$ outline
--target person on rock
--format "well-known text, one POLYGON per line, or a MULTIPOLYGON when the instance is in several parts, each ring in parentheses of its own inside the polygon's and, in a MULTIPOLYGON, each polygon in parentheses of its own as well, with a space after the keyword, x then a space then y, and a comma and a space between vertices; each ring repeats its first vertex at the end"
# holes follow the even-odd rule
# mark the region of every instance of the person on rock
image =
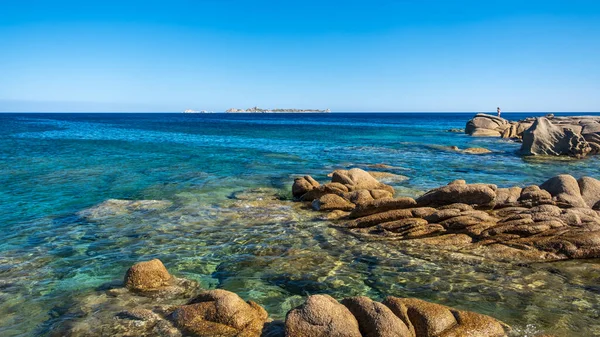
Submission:
POLYGON ((500 107, 497 107, 497 116, 500 117, 501 115, 501 111, 500 107))

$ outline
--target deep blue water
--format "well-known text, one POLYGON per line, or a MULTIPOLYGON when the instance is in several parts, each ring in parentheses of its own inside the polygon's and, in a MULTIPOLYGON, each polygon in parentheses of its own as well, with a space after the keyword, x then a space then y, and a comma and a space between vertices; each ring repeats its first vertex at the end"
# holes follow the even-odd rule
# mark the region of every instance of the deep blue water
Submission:
MULTIPOLYGON (((407 176, 408 180, 394 184, 398 194, 412 196, 456 179, 497 184, 502 187, 540 183, 557 174, 587 175, 600 178, 597 159, 550 161, 519 157, 516 153, 521 144, 499 139, 471 137, 445 130, 463 127, 472 114, 431 113, 427 114, 354 113, 308 114, 83 114, 0 114, 0 335, 45 334, 65 318, 55 305, 89 293, 105 282, 121 278, 128 265, 141 259, 159 257, 181 275, 199 280, 205 287, 222 287, 254 296, 276 316, 288 307, 278 307, 273 303, 304 294, 293 281, 280 281, 291 266, 272 268, 270 276, 240 276, 259 268, 249 264, 241 272, 239 264, 268 244, 275 234, 263 229, 252 231, 247 241, 230 242, 224 235, 245 237, 248 223, 258 226, 272 223, 250 212, 242 220, 224 210, 231 209, 235 194, 257 188, 267 188, 288 199, 293 176, 309 174, 322 181, 335 168, 362 167, 380 163, 392 166, 391 172, 407 176), (98 221, 84 221, 76 213, 109 199, 152 199, 173 201, 176 205, 169 214, 139 214, 98 221), (477 156, 447 151, 446 146, 489 148, 494 153, 477 156), (155 228, 170 225, 157 239, 155 228), (211 226, 220 229, 198 234, 211 226)), ((322 286, 321 291, 339 294, 384 295, 379 287, 354 285, 364 284, 365 268, 371 270, 370 261, 359 266, 339 248, 322 251, 332 262, 349 260, 340 274, 356 272, 351 281, 345 280, 347 287, 322 286)), ((417 284, 414 289, 403 287, 395 292, 401 295, 411 291, 447 304, 470 307, 468 290, 439 298, 429 288, 408 275, 406 279, 417 284)), ((511 305, 500 301, 491 307, 484 305, 480 311, 505 318, 523 326, 537 323, 541 327, 553 326, 534 314, 525 321, 511 305)), ((278 233, 281 242, 312 252, 312 245, 326 241, 329 234, 337 240, 344 240, 321 224, 324 237, 313 236, 310 241, 293 241, 289 233, 278 233)), ((536 114, 505 114, 504 118, 516 120, 536 114)), ((276 223, 283 227, 304 219, 283 219, 276 223)), ((295 224, 301 234, 310 236, 311 228, 295 224)), ((384 274, 393 272, 397 266, 388 266, 384 274)), ((459 273, 455 277, 469 277, 459 273)))

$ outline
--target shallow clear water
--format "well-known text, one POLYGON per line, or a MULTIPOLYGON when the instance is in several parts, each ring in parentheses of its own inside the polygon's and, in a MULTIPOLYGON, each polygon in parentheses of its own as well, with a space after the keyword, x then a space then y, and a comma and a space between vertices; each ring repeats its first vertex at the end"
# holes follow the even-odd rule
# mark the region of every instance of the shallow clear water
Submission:
MULTIPOLYGON (((309 174, 324 182, 330 170, 382 163, 396 167, 388 171, 411 178, 395 185, 398 195, 416 196, 421 192, 459 178, 472 182, 487 182, 504 186, 538 184, 559 173, 600 178, 599 159, 552 161, 525 159, 515 155, 521 144, 495 139, 474 138, 444 131, 463 127, 471 114, 0 114, 0 336, 43 335, 72 317, 71 311, 102 285, 122 278, 127 267, 136 261, 159 257, 174 275, 198 280, 204 288, 225 288, 264 305, 274 318, 280 318, 306 294, 329 293, 337 297, 362 294, 376 298, 388 295, 412 296, 492 315, 518 328, 523 336, 542 330, 562 336, 600 335, 600 261, 574 261, 546 264, 522 265, 469 260, 459 263, 447 252, 424 250, 405 243, 363 242, 331 226, 312 212, 291 201, 290 188, 294 176, 309 174), (170 200, 173 206, 153 211, 126 212, 106 217, 87 218, 77 213, 111 198, 170 200), (493 154, 476 156, 447 151, 444 146, 483 147, 493 150, 493 154)), ((506 119, 520 119, 527 115, 505 114, 506 119)))

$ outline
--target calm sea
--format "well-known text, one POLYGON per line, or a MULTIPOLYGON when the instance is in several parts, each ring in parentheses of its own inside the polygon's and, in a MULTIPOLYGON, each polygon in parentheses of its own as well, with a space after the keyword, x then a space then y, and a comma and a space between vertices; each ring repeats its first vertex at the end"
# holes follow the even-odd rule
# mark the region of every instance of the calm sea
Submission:
MULTIPOLYGON (((65 322, 86 316, 78 309, 105 284, 122 278, 126 268, 136 261, 159 257, 174 275, 196 279, 204 288, 225 288, 264 305, 273 317, 281 318, 307 294, 328 293, 338 297, 362 294, 376 298, 388 295, 412 296, 493 315, 521 329, 522 335, 541 330, 571 336, 600 334, 600 264, 596 261, 579 261, 527 266, 468 265, 458 266, 438 254, 358 241, 290 202, 293 177, 308 174, 323 182, 333 169, 385 164, 393 167, 386 170, 409 178, 393 183, 398 195, 417 196, 422 192, 457 179, 508 186, 538 184, 560 173, 600 178, 599 159, 545 161, 517 156, 520 144, 500 139, 474 138, 446 130, 463 128, 472 114, 346 113, 314 114, 0 114, 0 336, 45 335, 65 322), (125 213, 99 219, 86 219, 77 213, 109 199, 151 199, 172 201, 173 206, 163 211, 125 213), (448 151, 448 146, 489 148, 494 153, 478 156, 448 151)), ((504 114, 505 119, 517 120, 534 114, 504 114)))

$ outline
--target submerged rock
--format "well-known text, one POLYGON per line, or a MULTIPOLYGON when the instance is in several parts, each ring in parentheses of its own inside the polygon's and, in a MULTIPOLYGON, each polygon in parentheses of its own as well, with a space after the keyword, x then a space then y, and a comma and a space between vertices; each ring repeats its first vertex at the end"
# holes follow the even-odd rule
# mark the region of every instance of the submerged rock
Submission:
POLYGON ((165 200, 132 200, 108 199, 100 204, 76 213, 81 217, 91 220, 136 212, 145 212, 162 210, 172 206, 172 202, 165 200))

